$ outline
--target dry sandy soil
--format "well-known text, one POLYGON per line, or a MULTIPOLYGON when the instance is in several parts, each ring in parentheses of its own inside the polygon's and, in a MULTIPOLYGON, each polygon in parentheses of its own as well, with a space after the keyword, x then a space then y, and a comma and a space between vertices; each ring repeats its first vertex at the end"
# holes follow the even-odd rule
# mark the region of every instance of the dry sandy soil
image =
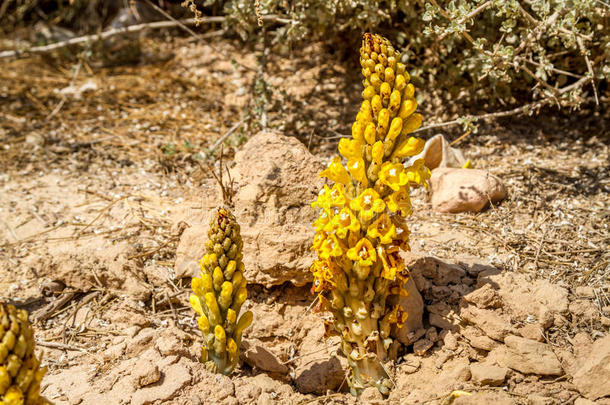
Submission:
MULTIPOLYGON (((242 50, 239 43, 214 38, 214 46, 185 39, 142 39, 142 56, 137 65, 101 66, 94 62, 36 57, 0 63, 0 298, 32 311, 39 349, 48 369, 42 392, 56 404, 358 404, 346 390, 344 360, 334 339, 325 340, 321 315, 312 313, 306 262, 310 223, 296 223, 288 251, 264 238, 267 231, 281 237, 288 223, 312 217, 307 200, 286 204, 286 188, 296 172, 270 149, 238 154, 259 130, 272 130, 290 137, 282 140, 282 152, 298 151, 292 161, 325 161, 335 150, 340 135, 347 134, 359 103, 360 85, 354 60, 339 60, 321 43, 282 56, 267 52, 262 66, 260 49, 242 50), (251 232, 265 228, 256 251, 245 258, 251 284, 248 306, 256 315, 252 326, 246 333, 242 365, 229 377, 210 375, 197 360, 201 338, 188 303, 190 270, 181 253, 204 242, 194 238, 210 207, 219 202, 206 162, 217 161, 216 141, 238 124, 225 140, 225 160, 246 180, 249 165, 275 163, 258 196, 245 195, 237 216, 251 232), (251 215, 263 205, 269 216, 260 221, 251 215)), ((367 390, 360 403, 439 404, 457 388, 475 395, 457 398, 453 403, 542 404, 610 404, 610 383, 609 166, 608 112, 581 111, 563 115, 549 109, 536 117, 514 117, 483 126, 457 144, 474 164, 500 177, 507 186, 509 199, 479 214, 441 214, 433 212, 424 191, 414 195, 414 215, 410 219, 413 254, 406 257, 425 304, 423 329, 412 331, 415 348, 408 346, 390 371, 396 386, 387 400, 367 390)), ((453 118, 459 107, 421 87, 423 113, 429 123, 453 118)), ((303 199, 317 187, 313 178, 306 186, 303 199)), ((450 140, 462 135, 454 130, 443 132, 450 140)))

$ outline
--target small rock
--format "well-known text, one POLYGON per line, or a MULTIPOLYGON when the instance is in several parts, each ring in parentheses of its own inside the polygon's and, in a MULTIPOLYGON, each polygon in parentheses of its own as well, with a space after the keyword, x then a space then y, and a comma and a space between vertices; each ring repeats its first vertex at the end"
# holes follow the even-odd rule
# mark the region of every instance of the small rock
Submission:
POLYGON ((140 359, 135 365, 131 373, 134 383, 134 388, 137 389, 149 385, 158 381, 161 377, 161 373, 157 365, 152 363, 149 359, 140 359))
POLYGON ((322 359, 300 365, 295 369, 294 380, 297 390, 303 394, 307 394, 311 393, 319 395, 325 394, 327 390, 333 390, 339 387, 345 376, 345 374, 337 357, 334 356, 329 359, 322 359))
POLYGON ((520 337, 512 335, 505 337, 505 343, 507 347, 506 362, 507 366, 524 374, 555 375, 560 375, 563 373, 561 365, 555 354, 549 345, 520 337))
POLYGON ((593 288, 592 287, 584 286, 580 286, 575 288, 575 295, 580 298, 595 298, 595 292, 593 288))
POLYGON ((493 392, 485 392, 475 393, 471 395, 467 396, 461 396, 451 403, 457 405, 487 405, 491 404, 498 405, 516 405, 517 403, 506 393, 499 391, 493 392))
POLYGON ((522 337, 540 342, 544 342, 544 330, 541 325, 537 324, 527 324, 517 330, 522 337))
POLYGON ((431 327, 426 331, 425 338, 428 340, 433 343, 437 341, 438 339, 438 333, 436 329, 437 328, 431 327))
POLYGON ((383 404, 384 400, 383 396, 376 387, 366 387, 360 395, 359 399, 362 404, 375 405, 379 405, 383 404))
POLYGON ((470 368, 472 375, 472 380, 477 383, 481 385, 497 386, 501 385, 504 381, 506 377, 508 370, 505 368, 497 366, 483 363, 470 364, 470 368))
POLYGON ((487 351, 491 351, 498 346, 498 342, 495 341, 487 336, 481 334, 479 330, 471 326, 469 326, 463 329, 462 334, 468 341, 471 347, 487 351))
POLYGON ((528 405, 555 405, 559 403, 559 401, 553 398, 536 395, 532 395, 528 396, 528 405))
POLYGON ((514 328, 511 326, 510 322, 495 312, 491 310, 476 308, 478 307, 469 306, 461 311, 461 315, 464 320, 479 327, 487 336, 498 341, 503 341, 506 335, 514 332, 514 328))
POLYGON ((247 363, 252 366, 271 373, 286 374, 288 371, 288 367, 280 362, 278 358, 269 350, 262 346, 262 343, 258 341, 247 341, 242 341, 242 346, 244 349, 244 358, 247 363))
POLYGON ((603 326, 608 327, 610 327, 610 318, 605 316, 602 316, 601 318, 601 322, 603 326))
POLYGON ((157 332, 152 328, 145 328, 140 330, 138 334, 131 340, 127 346, 125 353, 128 357, 135 357, 147 349, 151 343, 157 336, 157 332))
POLYGON ((454 354, 454 353, 447 351, 442 351, 438 356, 435 361, 435 367, 439 369, 441 369, 446 362, 455 355, 454 354))
POLYGON ((422 356, 433 346, 433 342, 429 340, 424 338, 419 340, 414 343, 413 348, 414 353, 420 356, 422 356))
POLYGON ((429 316, 429 321, 430 325, 435 326, 441 329, 451 330, 455 330, 457 327, 457 322, 449 315, 445 316, 440 314, 430 313, 429 316))
POLYGON ((155 384, 142 387, 133 394, 131 401, 131 405, 146 405, 161 402, 168 401, 175 397, 191 380, 189 369, 180 363, 176 363, 169 366, 164 372, 164 377, 155 384))
POLYGON ((592 401, 584 398, 577 398, 574 402, 574 404, 572 405, 596 405, 595 402, 592 401))
POLYGON ((496 291, 492 288, 490 284, 485 284, 484 286, 478 289, 471 292, 463 297, 465 301, 473 304, 482 309, 491 308, 499 308, 502 304, 500 299, 496 291))
POLYGON ((433 171, 430 180, 431 202, 434 210, 441 212, 449 212, 453 213, 464 212, 478 212, 488 205, 490 201, 495 202, 503 200, 507 194, 506 189, 501 180, 497 177, 484 170, 474 169, 450 168, 438 168, 433 171))
POLYGON ((593 400, 610 395, 610 335, 594 342, 588 355, 579 362, 573 374, 573 383, 577 388, 581 394, 589 399, 593 400))
POLYGON ((444 347, 448 349, 449 350, 456 350, 458 346, 458 344, 456 334, 452 333, 454 332, 449 331, 445 336, 443 340, 444 344, 444 347))
POLYGON ((155 344, 160 353, 164 356, 176 355, 177 356, 189 356, 189 349, 179 337, 173 334, 162 334, 161 336, 155 339, 155 344))

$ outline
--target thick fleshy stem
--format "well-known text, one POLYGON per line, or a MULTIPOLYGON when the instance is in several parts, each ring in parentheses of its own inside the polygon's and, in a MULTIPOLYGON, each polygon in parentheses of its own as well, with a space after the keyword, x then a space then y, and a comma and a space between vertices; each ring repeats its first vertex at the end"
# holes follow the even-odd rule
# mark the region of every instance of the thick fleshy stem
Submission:
POLYGON ((388 393, 392 385, 383 363, 394 358, 398 343, 390 335, 392 324, 402 328, 408 314, 399 306, 388 306, 387 299, 390 295, 407 294, 403 287, 409 276, 399 252, 408 249, 409 233, 404 217, 411 214, 410 187, 424 185, 431 174, 420 159, 406 167, 403 162, 406 157, 417 155, 423 149, 424 141, 409 135, 422 124, 422 116, 416 113, 417 103, 414 97, 415 91, 404 64, 400 63, 400 53, 394 49, 388 40, 378 35, 364 34, 360 53, 364 87, 362 104, 352 128, 352 139, 340 139, 338 151, 347 161, 345 167, 340 156, 334 157, 328 168, 320 173, 320 177, 326 177, 335 183, 332 187, 325 186, 312 206, 322 209, 314 225, 316 232, 312 245, 318 256, 311 269, 314 275, 313 291, 319 293, 320 303, 318 309, 330 311, 334 319, 334 330, 342 339, 342 349, 347 357, 351 370, 349 382, 352 391, 356 396, 366 387, 375 386, 384 394, 388 393))

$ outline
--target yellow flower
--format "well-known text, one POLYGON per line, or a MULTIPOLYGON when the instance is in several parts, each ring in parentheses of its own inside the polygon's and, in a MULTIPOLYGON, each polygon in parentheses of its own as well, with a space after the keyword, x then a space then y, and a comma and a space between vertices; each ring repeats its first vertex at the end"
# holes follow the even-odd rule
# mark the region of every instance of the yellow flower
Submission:
POLYGON ((376 260, 376 255, 375 250, 371 242, 366 238, 362 238, 355 246, 347 251, 347 257, 353 261, 357 261, 360 266, 371 266, 376 260))
POLYGON ((398 191, 391 194, 384 199, 389 210, 393 212, 399 212, 401 216, 405 217, 412 214, 412 210, 409 193, 409 187, 403 187, 398 191))
POLYGON ((404 158, 410 156, 414 156, 418 154, 423 150, 425 143, 423 139, 413 137, 409 137, 409 138, 401 142, 395 149, 392 154, 392 158, 404 158))
POLYGON ((333 279, 332 263, 325 260, 315 260, 310 269, 310 271, 313 273, 314 281, 312 288, 313 292, 317 293, 323 290, 327 289, 334 284, 333 279))
POLYGON ((316 231, 317 232, 321 231, 330 221, 330 219, 329 215, 326 211, 322 211, 318 217, 314 222, 314 227, 316 231))
POLYGON ((339 142, 338 149, 340 154, 345 157, 349 160, 356 159, 362 159, 362 144, 358 141, 354 139, 342 138, 339 142))
POLYGON ((400 256, 398 247, 392 246, 385 247, 381 246, 377 246, 378 255, 381 259, 383 267, 382 269, 381 276, 389 280, 395 280, 398 274, 402 279, 402 272, 405 268, 404 263, 400 256))
POLYGON ((364 221, 368 221, 377 213, 383 212, 385 208, 385 204, 376 191, 370 188, 367 188, 356 198, 350 202, 350 208, 354 211, 359 211, 364 221))
POLYGON ((390 219, 387 214, 383 214, 375 221, 370 225, 367 231, 367 236, 374 238, 379 238, 381 244, 387 244, 391 243, 396 236, 396 228, 390 219))
POLYGON ((341 243, 337 238, 335 234, 330 234, 322 243, 318 250, 318 254, 321 259, 327 260, 331 257, 337 257, 343 255, 344 251, 343 245, 341 243))
POLYGON ((317 199, 312 203, 311 204, 312 208, 317 208, 315 207, 322 208, 324 211, 329 212, 330 210, 330 188, 325 184, 322 190, 319 191, 317 199))
POLYGON ((405 251, 409 251, 410 249, 409 242, 409 238, 410 232, 405 222, 403 221, 399 221, 395 224, 397 225, 396 230, 396 238, 394 242, 399 248, 405 251))
POLYGON ((368 187, 368 180, 366 175, 364 159, 360 158, 361 159, 355 159, 348 161, 347 167, 353 178, 357 181, 361 183, 364 187, 368 187))
POLYGON ((325 177, 337 183, 342 183, 340 184, 346 185, 351 182, 349 174, 341 163, 341 158, 338 156, 334 156, 328 168, 319 173, 319 177, 325 177))
POLYGON ((331 189, 325 184, 323 190, 320 191, 316 200, 310 205, 314 208, 318 207, 330 214, 330 207, 338 207, 340 208, 344 206, 348 203, 348 199, 345 195, 345 189, 342 183, 335 183, 331 189))
POLYGON ((412 166, 408 167, 406 170, 407 177, 409 182, 420 184, 424 184, 427 188, 427 180, 429 179, 431 174, 429 169, 425 165, 424 159, 417 159, 412 166))
POLYGON ((408 175, 404 172, 404 168, 401 163, 397 163, 385 162, 381 167, 379 174, 379 181, 383 184, 388 186, 395 191, 399 190, 408 183, 409 179, 408 175))
POLYGON ((332 231, 334 229, 337 236, 342 239, 346 239, 348 231, 357 232, 360 230, 360 223, 356 217, 348 207, 344 207, 338 214, 334 216, 332 222, 327 225, 327 230, 329 227, 332 231))
POLYGON ((327 233, 323 231, 320 231, 315 234, 313 239, 312 244, 311 250, 319 250, 323 243, 327 237, 327 233))
POLYGON ((398 328, 402 328, 408 317, 408 313, 404 310, 400 304, 396 304, 393 308, 391 312, 387 315, 389 323, 391 324, 395 323, 398 328))

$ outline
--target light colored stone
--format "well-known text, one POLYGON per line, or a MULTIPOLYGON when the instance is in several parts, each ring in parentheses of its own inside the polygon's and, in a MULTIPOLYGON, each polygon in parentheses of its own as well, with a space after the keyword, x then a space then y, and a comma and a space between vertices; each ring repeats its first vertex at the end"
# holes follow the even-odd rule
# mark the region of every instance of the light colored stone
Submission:
POLYGON ((132 370, 131 375, 133 379, 134 384, 134 388, 137 389, 151 384, 157 382, 161 378, 161 374, 157 364, 153 364, 149 359, 140 359, 132 370))
POLYGON ((510 335, 505 338, 505 343, 507 347, 506 358, 506 363, 509 368, 513 369, 525 374, 536 374, 545 376, 552 375, 561 375, 563 372, 561 365, 557 357, 549 345, 521 337, 510 335))
POLYGON ((383 396, 376 387, 368 387, 363 390, 359 398, 360 403, 368 405, 380 405, 384 403, 384 399, 383 396))
POLYGON ((490 284, 485 284, 484 286, 471 292, 463 297, 465 301, 473 304, 482 309, 491 308, 498 308, 501 306, 501 302, 496 292, 491 286, 490 284))
POLYGON ((476 363, 470 365, 470 369, 472 374, 472 380, 477 383, 481 385, 498 386, 502 384, 506 378, 506 375, 508 371, 506 368, 484 363, 476 363))
POLYGON ((541 325, 537 324, 527 324, 517 330, 522 337, 529 339, 534 340, 541 342, 544 342, 544 329, 541 325))
POLYGON ((180 363, 176 363, 169 366, 164 372, 162 378, 155 384, 142 387, 133 394, 131 404, 136 405, 146 405, 155 403, 159 401, 169 401, 177 395, 180 390, 190 383, 191 377, 189 370, 185 366, 180 363))
POLYGON ((387 302, 391 305, 399 304, 407 312, 408 316, 406 321, 402 328, 392 327, 392 336, 397 338, 402 344, 408 345, 415 343, 408 338, 411 334, 423 327, 422 320, 424 309, 423 300, 412 278, 409 278, 405 286, 408 296, 390 296, 387 302))
POLYGON ((574 292, 577 297, 582 298, 595 298, 595 292, 593 288, 588 286, 578 286, 580 287, 576 287, 574 292))
POLYGON ((496 202, 503 200, 507 194, 506 189, 501 180, 497 177, 484 170, 476 169, 448 168, 438 168, 433 170, 430 180, 431 202, 434 210, 441 212, 449 212, 453 213, 464 212, 478 212, 488 205, 490 200, 496 202))
POLYGON ((510 321, 499 315, 496 311, 478 308, 473 306, 469 306, 461 311, 462 318, 469 323, 475 325, 479 328, 489 337, 498 341, 503 341, 506 335, 514 332, 514 328, 511 326, 510 321))
POLYGON ((588 355, 580 360, 574 369, 573 378, 573 383, 577 388, 581 394, 589 399, 593 400, 610 395, 610 335, 594 342, 588 355))
POLYGON ((578 398, 574 401, 574 405, 595 405, 595 402, 592 401, 584 398, 578 398))
POLYGON ((433 342, 427 339, 421 339, 417 341, 416 341, 413 346, 413 350, 415 354, 422 356, 433 346, 433 342))
MULTIPOLYGON (((235 156, 235 166, 230 170, 236 189, 233 201, 236 208, 233 212, 240 224, 244 248, 245 276, 250 283, 262 284, 268 287, 281 284, 288 281, 296 285, 303 285, 313 280, 309 269, 314 257, 310 247, 313 236, 311 226, 317 215, 310 206, 325 183, 317 175, 325 166, 319 159, 311 154, 304 145, 295 138, 272 132, 261 132, 250 139, 235 156)), ((206 239, 209 219, 207 214, 205 218, 189 219, 189 227, 183 232, 176 253, 175 278, 196 276, 199 272, 199 261, 204 252, 203 244, 206 239)), ((218 195, 210 195, 204 202, 204 212, 209 212, 212 207, 223 204, 218 195)))

